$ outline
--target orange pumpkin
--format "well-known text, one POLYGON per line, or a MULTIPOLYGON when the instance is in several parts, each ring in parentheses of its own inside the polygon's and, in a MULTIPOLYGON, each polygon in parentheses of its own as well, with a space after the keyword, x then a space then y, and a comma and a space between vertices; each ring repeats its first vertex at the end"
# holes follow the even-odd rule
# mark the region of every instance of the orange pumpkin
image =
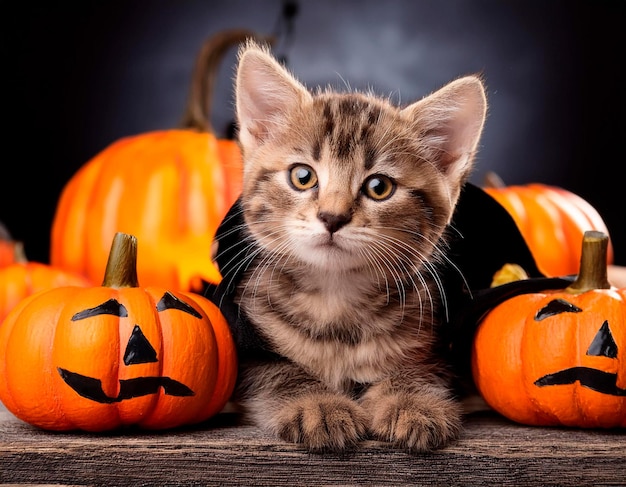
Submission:
POLYGON ((49 430, 67 430, 104 431, 132 425, 147 429, 164 429, 203 421, 221 410, 231 395, 236 377, 236 352, 226 321, 216 306, 202 296, 154 287, 139 288, 136 271, 137 242, 134 236, 118 233, 114 239, 102 287, 61 287, 33 295, 20 302, 8 316, 0 329, 0 399, 13 414, 32 425, 49 430))
POLYGON ((221 33, 208 39, 198 57, 183 128, 151 132, 124 138, 113 143, 80 168, 64 187, 53 218, 50 261, 53 265, 84 274, 95 281, 101 276, 106 264, 109 243, 117 231, 135 235, 142 243, 142 253, 139 257, 138 270, 145 285, 157 285, 185 291, 202 289, 202 280, 217 284, 222 277, 211 259, 210 250, 215 231, 224 216, 241 191, 242 179, 242 158, 236 142, 217 138, 211 129, 209 119, 211 94, 219 61, 226 50, 254 34, 248 31, 234 30, 221 33))
POLYGON ((477 389, 492 408, 512 420, 529 425, 559 425, 588 428, 626 427, 626 290, 613 287, 607 282, 606 261, 608 237, 600 232, 585 232, 580 271, 576 280, 565 290, 519 295, 502 303, 489 312, 479 325, 474 339, 472 353, 472 372, 477 389))
MULTIPOLYGON (((580 243, 586 230, 595 230, 608 234, 607 228, 602 218, 592 205, 579 196, 562 188, 536 183, 506 186, 491 172, 487 177, 487 184, 483 189, 500 203, 511 215, 535 258, 538 268, 547 276, 555 277, 576 274, 580 263, 581 251, 580 243)), ((607 256, 607 264, 613 263, 613 250, 610 241, 607 256)))
POLYGON ((13 261, 0 266, 0 323, 13 308, 24 298, 40 291, 63 286, 75 286, 86 287, 92 285, 91 281, 84 276, 49 265, 43 263, 28 261, 25 254, 22 243, 16 241, 10 243, 12 249, 13 261))

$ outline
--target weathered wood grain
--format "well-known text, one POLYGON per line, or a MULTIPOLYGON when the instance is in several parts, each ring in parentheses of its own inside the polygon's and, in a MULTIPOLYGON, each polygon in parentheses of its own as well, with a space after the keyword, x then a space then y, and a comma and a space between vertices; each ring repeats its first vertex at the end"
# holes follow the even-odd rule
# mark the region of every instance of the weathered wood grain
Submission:
POLYGON ((291 486, 349 485, 510 486, 539 485, 577 486, 626 486, 626 435, 623 429, 608 431, 529 427, 514 424, 486 410, 469 414, 462 438, 451 447, 429 454, 411 455, 379 442, 366 442, 356 451, 343 455, 311 454, 299 447, 278 441, 253 427, 237 425, 234 414, 221 414, 203 425, 166 432, 127 431, 103 434, 44 432, 19 421, 0 406, 0 484, 48 484, 126 486, 212 485, 291 486))

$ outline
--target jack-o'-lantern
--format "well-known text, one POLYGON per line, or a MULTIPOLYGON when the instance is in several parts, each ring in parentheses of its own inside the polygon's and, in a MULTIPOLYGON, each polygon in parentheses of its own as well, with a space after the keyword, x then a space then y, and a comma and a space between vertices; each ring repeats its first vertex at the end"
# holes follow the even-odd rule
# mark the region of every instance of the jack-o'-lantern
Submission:
POLYGON ((235 349, 226 321, 216 306, 203 296, 153 287, 139 288, 136 271, 136 238, 119 232, 114 239, 102 287, 83 288, 68 286, 45 291, 24 299, 9 314, 0 328, 0 399, 11 412, 24 421, 44 429, 102 431, 128 426, 150 429, 164 429, 203 421, 221 410, 232 392, 236 375, 235 349))
POLYGON ((475 384, 486 402, 499 413, 517 422, 533 425, 559 425, 590 428, 626 427, 626 289, 613 288, 607 280, 606 264, 608 237, 601 232, 589 231, 584 234, 580 271, 575 281, 565 290, 540 292, 518 295, 501 303, 488 313, 479 326, 474 339, 472 355, 472 368, 475 384))

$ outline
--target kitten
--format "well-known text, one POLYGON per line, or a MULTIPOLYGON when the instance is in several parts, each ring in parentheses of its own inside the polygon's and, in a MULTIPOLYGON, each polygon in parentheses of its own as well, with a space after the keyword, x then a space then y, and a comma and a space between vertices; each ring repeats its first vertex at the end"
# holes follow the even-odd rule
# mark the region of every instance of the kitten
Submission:
POLYGON ((234 303, 269 353, 251 356, 239 353, 240 373, 233 399, 250 421, 287 441, 303 444, 312 451, 343 451, 366 437, 387 441, 414 453, 443 447, 458 436, 461 428, 461 408, 449 388, 449 373, 435 351, 443 287, 437 268, 445 261, 446 231, 462 186, 470 172, 486 114, 485 90, 479 77, 462 77, 432 94, 402 109, 370 93, 324 91, 310 92, 273 58, 266 48, 249 41, 240 51, 236 79, 236 111, 244 163, 244 188, 239 202, 243 251, 231 252, 227 266, 222 263, 223 284, 234 287, 234 303))

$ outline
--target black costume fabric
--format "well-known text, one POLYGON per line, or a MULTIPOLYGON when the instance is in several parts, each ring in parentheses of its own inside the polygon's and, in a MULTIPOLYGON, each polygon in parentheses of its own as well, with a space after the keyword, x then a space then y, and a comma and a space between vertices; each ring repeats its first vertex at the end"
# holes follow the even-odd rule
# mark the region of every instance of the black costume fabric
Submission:
MULTIPOLYGON (((470 371, 471 345, 475 331, 482 317, 496 305, 516 295, 566 287, 573 281, 573 276, 558 278, 547 278, 540 271, 526 243, 509 213, 493 198, 477 186, 467 183, 462 190, 450 227, 449 263, 441 269, 447 305, 441 311, 442 326, 441 331, 442 351, 460 376, 469 377, 470 371), (517 263, 530 275, 528 279, 490 288, 493 275, 507 263, 517 263)), ((207 285, 204 294, 219 306, 229 324, 241 357, 270 359, 277 357, 249 323, 247 318, 233 301, 235 289, 256 250, 244 231, 241 203, 238 199, 221 224, 216 235, 219 245, 217 262, 224 278, 219 285, 207 285)))

